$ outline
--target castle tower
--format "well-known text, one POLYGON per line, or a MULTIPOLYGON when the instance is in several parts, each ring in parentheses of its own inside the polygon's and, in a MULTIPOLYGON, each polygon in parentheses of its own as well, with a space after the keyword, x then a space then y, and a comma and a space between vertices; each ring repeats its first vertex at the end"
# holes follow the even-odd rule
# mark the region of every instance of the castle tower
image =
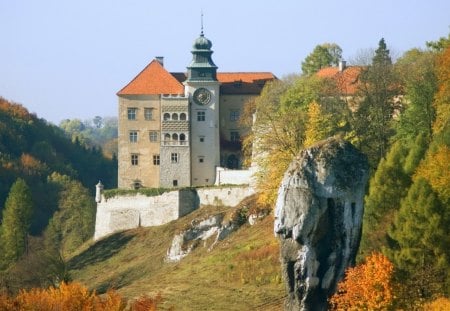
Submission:
POLYGON ((189 99, 190 103, 191 129, 190 133, 191 151, 191 186, 208 185, 213 185, 215 180, 216 167, 220 165, 219 105, 220 84, 217 79, 217 67, 212 60, 211 56, 213 52, 211 49, 212 45, 211 41, 205 37, 202 30, 200 36, 194 41, 192 53, 193 55, 192 61, 188 67, 187 80, 184 82, 186 95, 189 99))

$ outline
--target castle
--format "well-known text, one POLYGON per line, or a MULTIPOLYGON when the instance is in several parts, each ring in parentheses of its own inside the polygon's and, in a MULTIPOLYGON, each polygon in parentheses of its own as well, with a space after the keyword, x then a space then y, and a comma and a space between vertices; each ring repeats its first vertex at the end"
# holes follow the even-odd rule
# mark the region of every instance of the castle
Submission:
POLYGON ((162 187, 166 188, 213 185, 217 182, 219 170, 224 168, 235 169, 242 169, 242 155, 240 138, 249 131, 238 122, 245 103, 259 95, 266 82, 277 78, 270 72, 217 72, 217 68, 212 59, 212 43, 203 35, 203 28, 200 35, 194 42, 191 62, 187 68, 187 72, 168 72, 164 67, 163 57, 157 57, 152 61, 130 82, 117 93, 119 103, 118 158, 118 188, 162 187))

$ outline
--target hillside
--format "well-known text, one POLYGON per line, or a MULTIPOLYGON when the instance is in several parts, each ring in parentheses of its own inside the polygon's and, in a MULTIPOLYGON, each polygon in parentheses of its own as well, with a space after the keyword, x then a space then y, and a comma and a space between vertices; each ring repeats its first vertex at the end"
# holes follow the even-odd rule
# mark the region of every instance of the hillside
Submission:
POLYGON ((176 310, 281 310, 285 293, 280 271, 279 250, 278 243, 273 234, 273 216, 268 216, 254 225, 245 224, 227 238, 216 244, 212 250, 208 251, 211 241, 201 242, 192 253, 177 263, 166 263, 164 258, 175 234, 185 229, 195 220, 202 219, 221 212, 232 213, 234 209, 210 206, 203 207, 187 216, 162 226, 138 229, 112 235, 92 245, 85 246, 85 250, 69 260, 70 273, 73 279, 87 285, 101 293, 112 287, 127 299, 132 299, 144 294, 152 296, 160 293, 164 300, 162 310, 172 307, 176 310))
POLYGON ((39 235, 47 224, 49 219, 57 208, 55 197, 51 197, 55 191, 54 186, 49 183, 48 178, 54 173, 64 175, 81 182, 83 186, 93 193, 95 185, 100 178, 106 187, 113 188, 116 184, 116 163, 111 160, 104 158, 99 150, 93 148, 89 149, 83 146, 78 142, 72 142, 61 129, 30 113, 22 105, 10 102, 0 97, 0 215, 10 188, 17 178, 23 178, 31 188, 34 205, 34 215, 31 230, 32 235, 39 235))

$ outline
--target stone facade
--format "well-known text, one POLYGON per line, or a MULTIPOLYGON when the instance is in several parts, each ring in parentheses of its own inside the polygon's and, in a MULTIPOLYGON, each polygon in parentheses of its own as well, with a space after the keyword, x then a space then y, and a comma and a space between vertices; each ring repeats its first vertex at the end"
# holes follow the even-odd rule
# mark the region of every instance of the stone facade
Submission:
POLYGON ((242 169, 242 156, 240 140, 249 130, 240 126, 239 119, 245 103, 259 95, 265 83, 276 78, 273 74, 265 72, 251 72, 217 73, 217 67, 212 60, 211 41, 205 38, 203 32, 194 42, 192 53, 192 60, 186 73, 169 72, 164 68, 163 57, 158 57, 153 61, 129 83, 117 93, 119 104, 118 167, 118 188, 163 187, 179 187, 213 185, 216 180, 216 168, 221 167, 236 169, 242 169))

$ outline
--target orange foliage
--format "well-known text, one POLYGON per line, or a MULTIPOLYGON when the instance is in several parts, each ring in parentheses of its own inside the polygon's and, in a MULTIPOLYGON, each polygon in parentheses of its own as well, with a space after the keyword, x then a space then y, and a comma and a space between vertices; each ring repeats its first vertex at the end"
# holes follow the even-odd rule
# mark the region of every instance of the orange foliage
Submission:
POLYGON ((159 293, 155 298, 153 298, 146 296, 142 296, 132 303, 131 306, 130 310, 133 311, 156 311, 159 303, 162 302, 162 297, 159 293))
POLYGON ((23 172, 29 175, 39 174, 44 168, 45 170, 45 165, 43 164, 32 156, 28 154, 24 153, 21 156, 20 161, 22 168, 23 172))
POLYGON ((30 114, 26 108, 19 104, 11 103, 4 99, 4 98, 0 97, 0 111, 4 111, 13 117, 15 117, 28 121, 33 119, 36 118, 33 114, 30 114))
POLYGON ((393 272, 393 264, 382 253, 373 253, 367 257, 366 262, 353 268, 348 269, 344 280, 338 284, 338 290, 336 294, 331 297, 330 302, 334 310, 386 310, 392 303, 393 297, 391 285, 391 281, 393 272))
POLYGON ((119 294, 113 291, 108 291, 102 298, 94 293, 96 292, 89 292, 87 288, 78 283, 62 283, 59 288, 39 289, 32 289, 28 291, 22 290, 16 297, 12 298, 5 295, 0 295, 0 310, 32 310, 43 311, 62 310, 69 311, 76 310, 83 311, 87 310, 98 311, 120 311, 125 309, 125 305, 119 294))

